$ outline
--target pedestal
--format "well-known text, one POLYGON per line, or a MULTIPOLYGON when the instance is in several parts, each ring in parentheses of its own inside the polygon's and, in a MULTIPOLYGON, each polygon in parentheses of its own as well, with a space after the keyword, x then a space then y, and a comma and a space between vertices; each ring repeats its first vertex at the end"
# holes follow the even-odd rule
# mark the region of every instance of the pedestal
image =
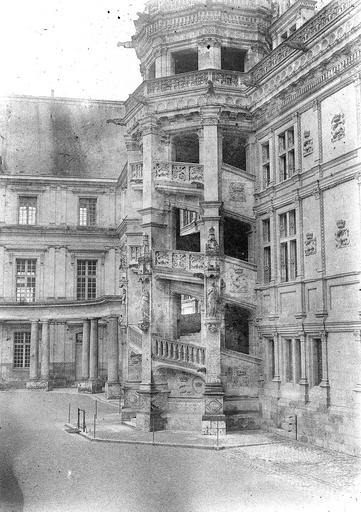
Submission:
POLYGON ((78 385, 78 392, 81 393, 88 393, 93 394, 102 392, 102 382, 97 379, 93 379, 95 380, 91 380, 80 382, 78 385))
POLYGON ((110 382, 106 382, 105 386, 105 390, 106 398, 109 399, 117 399, 121 397, 121 386, 119 382, 112 383, 110 382))
POLYGON ((166 421, 165 420, 164 415, 166 408, 168 393, 160 393, 138 390, 139 402, 139 409, 136 416, 136 428, 143 431, 148 432, 164 430, 166 421))
POLYGON ((26 383, 26 389, 31 390, 36 390, 49 391, 53 389, 53 386, 51 381, 47 380, 34 380, 26 383))
POLYGON ((222 436, 226 435, 226 419, 223 410, 223 398, 224 394, 221 384, 206 384, 204 395, 205 405, 205 412, 202 418, 202 435, 217 435, 222 436))

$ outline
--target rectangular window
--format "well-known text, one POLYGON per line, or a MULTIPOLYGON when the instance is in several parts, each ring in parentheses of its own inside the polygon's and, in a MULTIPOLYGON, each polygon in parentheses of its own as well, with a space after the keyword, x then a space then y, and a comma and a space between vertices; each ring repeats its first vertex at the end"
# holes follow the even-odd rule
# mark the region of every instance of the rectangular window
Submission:
POLYGON ((97 198, 79 198, 79 226, 96 226, 96 214, 97 198))
POLYGON ((296 279, 297 275, 297 244, 296 235, 297 231, 296 224, 296 210, 292 210, 279 216, 280 249, 281 278, 281 282, 285 282, 296 279))
POLYGON ((97 268, 97 260, 77 260, 77 300, 86 299, 91 299, 96 298, 96 290, 97 268))
POLYGON ((321 339, 314 339, 313 342, 313 385, 316 386, 320 385, 322 378, 322 343, 321 339))
POLYGON ((265 188, 270 185, 271 181, 270 155, 270 147, 269 142, 265 142, 267 143, 262 144, 261 148, 262 152, 262 169, 263 183, 263 187, 265 188))
POLYGON ((270 244, 271 240, 271 236, 270 219, 266 219, 262 221, 262 225, 263 245, 264 243, 263 252, 263 264, 264 282, 268 284, 271 280, 271 248, 270 244))
POLYGON ((27 196, 19 196, 19 204, 18 219, 18 223, 24 225, 35 225, 36 223, 37 201, 37 197, 27 196))
POLYGON ((14 358, 13 362, 14 368, 30 368, 30 347, 31 333, 27 331, 23 332, 14 332, 14 358))
POLYGON ((281 182, 289 178, 294 174, 295 170, 295 134, 293 127, 278 135, 278 151, 279 173, 279 178, 281 182))
POLYGON ((36 259, 16 259, 16 301, 21 302, 35 302, 36 278, 36 259))

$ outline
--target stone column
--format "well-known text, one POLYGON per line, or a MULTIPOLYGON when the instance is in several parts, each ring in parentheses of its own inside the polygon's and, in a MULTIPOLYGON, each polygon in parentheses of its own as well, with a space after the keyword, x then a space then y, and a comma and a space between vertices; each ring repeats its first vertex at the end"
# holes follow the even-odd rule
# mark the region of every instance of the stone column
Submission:
MULTIPOLYGON (((101 382, 98 378, 98 318, 94 318, 90 320, 90 334, 89 331, 89 321, 85 319, 83 326, 83 345, 86 344, 89 348, 89 379, 79 384, 78 388, 78 392, 94 393, 98 393, 102 391, 102 387, 101 382), (84 340, 84 334, 86 335, 84 340)), ((86 362, 88 359, 85 354, 88 350, 83 346, 82 359, 82 364, 84 361, 84 366, 82 366, 86 374, 86 362)))
POLYGON ((308 395, 309 384, 308 382, 306 370, 307 366, 307 362, 306 357, 307 357, 306 342, 306 337, 304 334, 299 335, 301 351, 300 349, 301 355, 300 353, 301 361, 301 374, 299 384, 304 387, 304 400, 306 404, 309 400, 308 395))
POLYGON ((29 389, 36 388, 39 375, 39 368, 38 370, 39 362, 39 324, 38 320, 36 320, 31 322, 31 334, 30 357, 30 368, 29 375, 30 381, 26 383, 26 388, 29 389))
POLYGON ((330 403, 330 386, 328 376, 328 350, 327 341, 328 335, 326 331, 321 332, 322 354, 322 380, 319 387, 323 388, 325 397, 326 406, 329 407, 330 403))
POLYGON ((83 321, 83 328, 82 351, 82 379, 84 380, 88 380, 89 376, 89 356, 90 334, 90 321, 87 319, 83 321))
POLYGON ((108 378, 105 386, 105 390, 107 399, 120 398, 121 388, 119 381, 119 352, 118 329, 118 317, 114 316, 109 319, 107 327, 108 332, 107 341, 107 349, 108 371, 108 378))
POLYGON ((51 390, 50 377, 49 359, 50 357, 50 347, 49 324, 49 320, 42 320, 42 331, 41 354, 41 388, 47 390, 51 390))

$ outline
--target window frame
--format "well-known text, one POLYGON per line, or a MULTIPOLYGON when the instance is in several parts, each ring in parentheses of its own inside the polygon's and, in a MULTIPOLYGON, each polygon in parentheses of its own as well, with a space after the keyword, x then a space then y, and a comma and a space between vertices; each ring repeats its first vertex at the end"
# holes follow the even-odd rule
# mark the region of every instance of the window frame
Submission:
POLYGON ((262 258, 263 280, 264 284, 269 284, 272 279, 272 258, 271 235, 271 218, 269 217, 262 220, 262 241, 263 247, 262 258), (266 231, 265 226, 268 226, 266 231), (265 264, 268 263, 268 265, 265 264))
POLYGON ((23 303, 33 303, 36 301, 37 285, 37 258, 26 258, 15 258, 15 298, 16 302, 23 303), (24 262, 24 271, 22 272, 19 271, 20 262, 24 262), (33 286, 29 285, 29 280, 33 280, 33 286), (20 286, 22 278, 24 281, 24 286, 20 286), (31 298, 28 295, 27 290, 30 290, 31 298), (33 264, 33 268, 28 268, 33 264), (22 289, 26 293, 21 293, 22 289))
POLYGON ((295 123, 291 123, 288 127, 284 128, 276 133, 277 160, 278 178, 278 182, 281 183, 289 179, 296 174, 296 164, 297 152, 296 150, 297 146, 296 142, 297 132, 297 127, 295 123), (292 132, 292 142, 290 145, 290 135, 292 132), (290 159, 292 162, 292 167, 290 164, 290 159), (283 143, 281 144, 282 139, 283 143))
POLYGON ((298 241, 297 212, 296 208, 291 208, 293 209, 278 213, 278 225, 279 247, 279 274, 281 282, 292 282, 296 280, 298 276, 298 241))
POLYGON ((17 220, 17 225, 26 225, 30 226, 37 225, 38 219, 38 196, 31 194, 19 194, 18 197, 17 220), (34 221, 30 223, 30 214, 29 209, 32 208, 30 205, 22 206, 21 201, 26 199, 35 201, 34 221), (21 222, 22 216, 21 209, 22 207, 26 208, 25 213, 25 222, 21 222))
POLYGON ((82 196, 84 197, 79 197, 78 204, 78 226, 84 228, 89 227, 93 227, 97 226, 98 216, 98 197, 86 196, 82 196), (83 223, 82 209, 86 210, 85 211, 85 223, 83 223), (82 202, 87 202, 86 205, 82 207, 82 202), (90 208, 92 203, 94 205, 94 209, 90 208))
POLYGON ((99 260, 96 258, 77 258, 76 263, 76 300, 91 300, 97 298, 98 294, 99 284, 99 275, 98 271, 99 265, 99 260), (89 274, 89 263, 94 264, 95 269, 95 273, 89 274), (79 274, 79 268, 81 263, 84 263, 84 274, 79 274), (84 294, 79 292, 84 289, 84 294), (83 281, 83 287, 81 281, 83 281))
POLYGON ((30 357, 31 335, 31 331, 27 330, 20 331, 13 331, 13 370, 26 370, 30 368, 30 357), (16 364, 18 359, 21 359, 21 364, 16 364), (17 337, 22 339, 17 342, 17 337))
POLYGON ((271 154, 271 138, 260 143, 260 156, 262 173, 261 176, 262 180, 262 184, 263 190, 267 188, 271 185, 272 181, 272 177, 271 154), (265 156, 265 149, 266 151, 266 159, 265 156))

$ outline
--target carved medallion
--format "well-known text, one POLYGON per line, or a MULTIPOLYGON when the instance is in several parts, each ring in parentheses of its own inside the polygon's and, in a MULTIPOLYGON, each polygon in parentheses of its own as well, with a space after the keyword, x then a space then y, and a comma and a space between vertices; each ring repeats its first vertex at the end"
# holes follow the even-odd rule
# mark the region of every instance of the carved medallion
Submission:
POLYGON ((342 219, 341 219, 336 222, 338 230, 336 231, 335 236, 336 244, 336 248, 342 248, 346 247, 350 245, 350 237, 349 230, 346 226, 346 221, 342 219))
POLYGON ((231 201, 244 202, 246 201, 246 198, 245 187, 243 183, 235 182, 231 182, 229 185, 229 197, 231 201))
POLYGON ((316 254, 316 239, 313 235, 313 233, 306 233, 305 246, 305 256, 309 256, 315 254, 316 254))

